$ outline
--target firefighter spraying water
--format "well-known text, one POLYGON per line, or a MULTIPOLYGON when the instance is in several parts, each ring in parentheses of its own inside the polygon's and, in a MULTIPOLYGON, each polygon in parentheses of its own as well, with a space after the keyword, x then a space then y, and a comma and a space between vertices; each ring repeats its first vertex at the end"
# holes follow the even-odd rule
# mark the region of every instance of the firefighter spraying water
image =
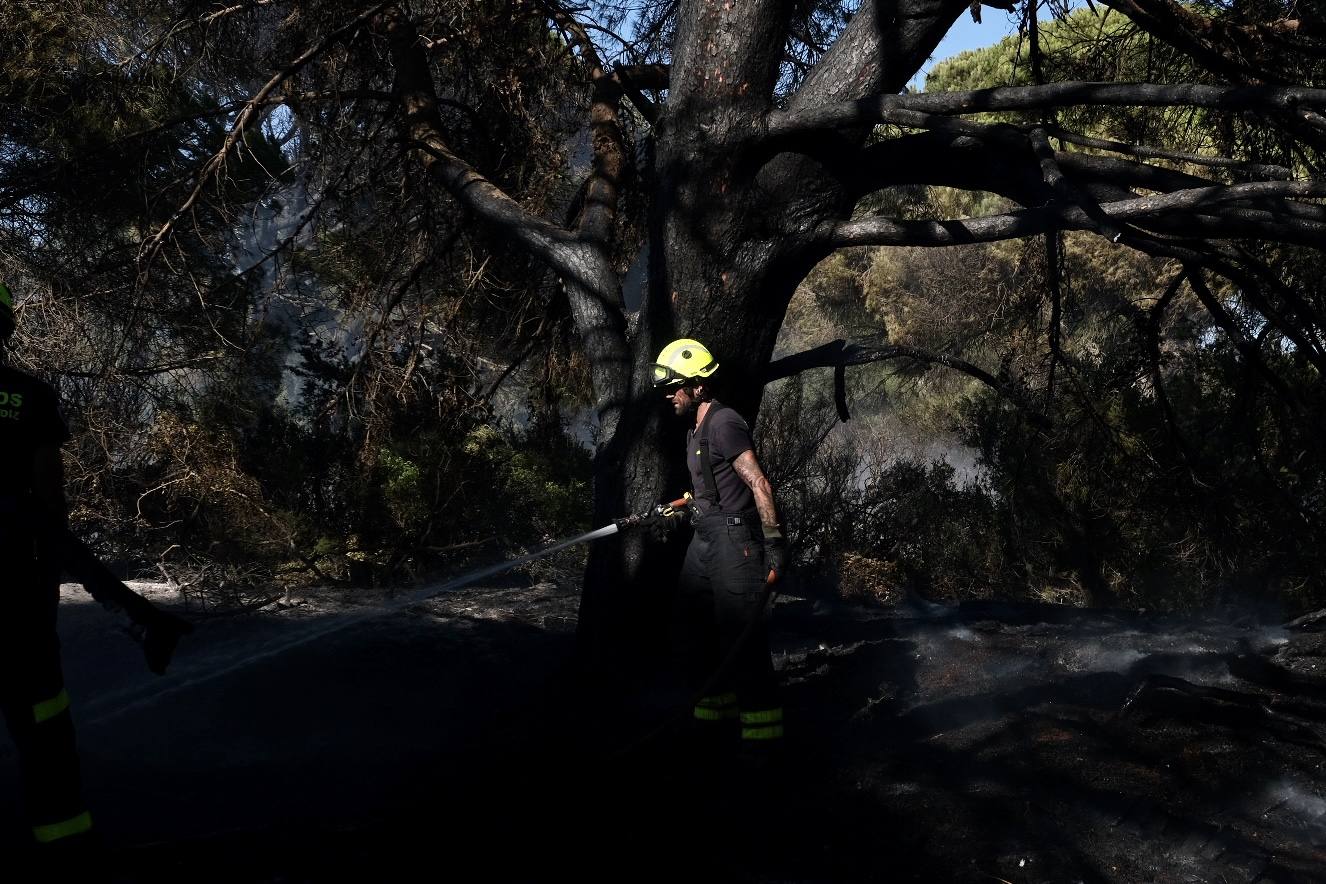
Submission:
POLYGON ((370 606, 316 625, 262 650, 210 668, 191 677, 187 674, 165 686, 147 685, 103 697, 89 704, 88 709, 92 723, 102 723, 157 702, 169 696, 224 677, 302 646, 315 642, 369 620, 412 607, 439 595, 472 585, 484 579, 539 560, 577 545, 605 538, 626 530, 645 528, 686 516, 691 499, 689 493, 682 498, 655 506, 648 511, 623 517, 599 528, 553 543, 531 553, 471 571, 440 584, 433 584, 402 595, 384 604, 370 606))

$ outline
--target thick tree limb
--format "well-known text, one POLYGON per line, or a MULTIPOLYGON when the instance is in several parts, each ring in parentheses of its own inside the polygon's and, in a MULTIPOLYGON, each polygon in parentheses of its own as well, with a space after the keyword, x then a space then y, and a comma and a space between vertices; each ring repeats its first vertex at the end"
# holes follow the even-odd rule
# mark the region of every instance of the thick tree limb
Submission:
POLYGON ((613 71, 613 77, 644 119, 652 126, 657 124, 661 111, 659 105, 643 94, 643 90, 664 90, 669 87, 670 73, 670 66, 665 64, 639 64, 635 65, 617 65, 613 71))
MULTIPOLYGON (((1133 198, 1135 189, 1169 192, 1219 186, 1215 180, 1129 160, 1078 153, 1056 152, 1055 158, 1065 172, 1099 202, 1133 198)), ((1326 222, 1326 207, 1314 204, 1271 200, 1260 202, 1254 200, 1247 203, 1248 208, 1227 208, 1222 210, 1222 216, 1227 219, 1235 216, 1256 222, 1277 222, 1287 217, 1326 222), (1259 209, 1275 213, 1273 218, 1259 209)))
POLYGON ((975 137, 936 130, 889 139, 867 146, 841 165, 840 176, 853 203, 884 188, 913 185, 944 186, 997 193, 1023 205, 1041 205, 1053 198, 1029 152, 1016 150, 975 137))
POLYGON ((1185 52, 1210 71, 1252 82, 1284 81, 1283 72, 1277 69, 1278 56, 1287 47, 1298 53, 1326 55, 1326 43, 1300 18, 1286 18, 1270 23, 1232 21, 1205 15, 1173 0, 1098 0, 1104 5, 1123 13, 1145 31, 1185 52))
MULTIPOLYGON (((1034 147, 1027 129, 1006 124, 981 124, 965 119, 904 109, 888 110, 888 122, 907 128, 927 130, 947 137, 944 143, 954 147, 961 146, 970 154, 978 145, 991 152, 989 185, 976 188, 998 192, 998 180, 1007 176, 1009 164, 1025 164, 1032 161, 1034 147)), ((1174 170, 1123 159, 1054 150, 1052 161, 1071 177, 1108 182, 1120 186, 1165 191, 1217 185, 1217 181, 1174 170)), ((863 184, 876 181, 875 188, 856 188, 857 193, 901 183, 928 183, 924 180, 913 180, 912 170, 881 161, 890 156, 898 139, 890 139, 872 145, 861 152, 860 158, 842 165, 857 170, 852 177, 863 184)), ((804 150, 813 153, 834 143, 830 140, 821 142, 817 136, 807 133, 778 140, 778 149, 804 150)), ((926 175, 945 174, 935 163, 922 163, 926 175)), ((1044 165, 1043 151, 1034 162, 1044 165)), ((1043 172, 1037 169, 1034 174, 1043 178, 1043 172)))
MULTIPOLYGON (((593 170, 585 186, 576 229, 581 241, 597 246, 599 256, 609 254, 620 189, 633 168, 618 114, 622 88, 618 80, 607 72, 593 44, 579 20, 559 7, 549 6, 553 19, 565 30, 589 70, 592 87, 590 130, 594 159, 593 170)), ((583 342, 590 365, 597 414, 603 433, 612 434, 629 391, 630 351, 627 343, 623 295, 615 274, 609 282, 605 275, 597 286, 587 286, 575 279, 566 288, 572 318, 583 342)))
MULTIPOLYGON (((988 217, 939 221, 906 221, 888 218, 869 218, 826 225, 820 232, 821 238, 835 246, 880 245, 938 246, 993 241, 1039 234, 1058 224, 1067 229, 1094 229, 1097 223, 1081 208, 1073 206, 1028 209, 988 217)), ((1177 212, 1213 209, 1232 201, 1270 197, 1326 197, 1326 182, 1255 182, 1247 184, 1207 187, 1104 203, 1100 206, 1105 216, 1113 221, 1130 220, 1177 212)), ((1326 236, 1326 227, 1315 222, 1304 220, 1285 223, 1302 231, 1305 236, 1326 236)))
MULTIPOLYGON (((1025 394, 1013 385, 960 358, 945 354, 939 354, 904 345, 893 344, 880 346, 858 344, 839 339, 826 344, 773 361, 766 368, 763 379, 765 384, 816 368, 832 367, 836 370, 844 367, 894 359, 907 359, 928 364, 942 365, 972 377, 994 390, 1024 411, 1037 426, 1049 426, 1048 418, 1028 404, 1025 394)), ((843 410, 840 405, 840 417, 843 410)))
POLYGON ((618 105, 623 93, 619 81, 607 72, 592 41, 579 21, 559 7, 550 4, 547 8, 554 20, 565 32, 587 67, 592 86, 590 117, 590 132, 594 158, 594 167, 586 186, 577 229, 582 239, 606 247, 615 215, 620 188, 630 170, 630 163, 618 113, 618 105))
POLYGON ((843 128, 890 121, 893 112, 909 110, 933 114, 957 114, 1079 106, 1130 106, 1143 107, 1188 106, 1235 111, 1285 112, 1303 118, 1304 113, 1326 110, 1326 90, 1303 87, 1245 86, 1227 87, 1192 84, 1172 85, 1141 83, 1061 82, 1039 86, 1001 87, 963 92, 943 92, 902 95, 876 95, 856 100, 769 114, 766 137, 778 138, 801 132, 843 128))
POLYGON ((659 105, 643 94, 643 90, 627 77, 616 71, 614 75, 624 94, 630 101, 642 118, 651 126, 656 125, 661 113, 659 105))
POLYGON ((1075 187, 1064 175, 1056 159, 1055 152, 1049 142, 1044 129, 1037 127, 1028 132, 1028 139, 1039 162, 1045 182, 1063 202, 1077 205, 1094 224, 1097 233, 1116 243, 1122 238, 1123 232, 1109 217, 1095 200, 1075 187))
MULTIPOLYGON (((871 0, 864 2, 827 52, 818 60, 786 105, 795 112, 880 92, 898 92, 933 53, 940 40, 970 5, 969 0, 871 0)), ((765 166, 760 177, 776 183, 781 200, 769 210, 784 220, 782 241, 790 252, 804 252, 803 235, 819 220, 849 212, 851 205, 843 191, 838 161, 823 167, 803 156, 780 156, 767 163, 768 156, 758 158, 756 164, 765 166)), ((818 156, 832 155, 835 146, 842 157, 860 149, 869 133, 868 126, 849 132, 834 132, 832 140, 839 142, 818 156)))
MULTIPOLYGON (((907 136, 873 144, 847 160, 833 158, 842 149, 830 135, 823 141, 811 134, 779 140, 778 147, 825 157, 822 162, 839 175, 854 200, 881 188, 909 184, 937 184, 997 193, 1029 207, 1042 206, 1054 197, 1062 200, 1106 202, 1135 198, 1135 188, 1167 192, 1221 186, 1212 179, 1120 158, 1049 150, 1043 138, 1036 145, 1026 129, 1002 124, 985 125, 962 119, 904 110, 889 113, 893 123, 930 130, 930 137, 907 136)), ((1286 226, 1285 220, 1297 218, 1326 223, 1326 207, 1282 200, 1268 200, 1222 209, 1221 218, 1193 221, 1214 235, 1270 235, 1282 241, 1317 245, 1315 230, 1286 226)), ((1162 230, 1174 227, 1169 222, 1157 221, 1162 230)), ((1104 216, 1095 217, 1099 226, 1104 216)))
POLYGON ((628 80, 638 89, 663 90, 669 88, 670 76, 670 66, 666 64, 635 64, 633 65, 619 65, 614 68, 615 72, 622 80, 628 80))
POLYGON ((531 214, 452 151, 444 139, 439 106, 427 60, 417 34, 402 11, 393 7, 382 14, 381 27, 388 38, 396 75, 395 89, 400 99, 406 125, 407 146, 420 150, 426 171, 476 216, 504 231, 560 275, 611 300, 617 280, 608 261, 597 246, 548 221, 531 214))
POLYGON ((900 90, 926 60, 960 15, 970 9, 970 0, 870 0, 864 2, 835 42, 819 60, 787 105, 794 113, 829 104, 856 99, 875 92, 891 93, 900 90))
POLYGON ((1282 166, 1247 162, 1231 158, 1207 156, 1188 152, 1172 151, 1147 146, 1085 136, 1069 131, 1057 126, 1044 126, 1047 134, 1062 141, 1080 146, 1122 154, 1140 159, 1160 159, 1202 166, 1233 169, 1255 177, 1283 180, 1292 178, 1292 171, 1282 166))

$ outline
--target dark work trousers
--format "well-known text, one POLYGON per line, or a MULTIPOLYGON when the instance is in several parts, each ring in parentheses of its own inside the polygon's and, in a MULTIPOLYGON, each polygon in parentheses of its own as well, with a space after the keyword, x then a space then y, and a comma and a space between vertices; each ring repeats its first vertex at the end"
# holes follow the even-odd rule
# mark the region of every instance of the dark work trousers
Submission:
POLYGON ((56 622, 59 597, 59 569, 37 563, 30 539, 25 539, 11 525, 1 525, 0 552, 4 554, 7 574, 0 589, 0 702, 7 727, 20 756, 25 804, 35 840, 41 844, 63 843, 90 830, 91 820, 82 802, 78 757, 68 695, 64 687, 56 622))
POLYGON ((757 513, 753 510, 737 514, 712 513, 694 520, 695 530, 681 573, 677 603, 678 645, 692 692, 705 689, 694 710, 695 720, 702 722, 740 720, 742 741, 770 741, 782 737, 782 713, 769 645, 766 576, 762 535, 757 513))

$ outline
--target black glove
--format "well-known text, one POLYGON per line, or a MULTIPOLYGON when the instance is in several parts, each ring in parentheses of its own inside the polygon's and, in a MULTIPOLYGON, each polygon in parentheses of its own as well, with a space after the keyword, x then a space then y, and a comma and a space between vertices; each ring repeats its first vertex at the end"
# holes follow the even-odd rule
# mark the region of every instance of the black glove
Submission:
POLYGON ((763 529, 765 561, 767 566, 774 575, 775 580, 780 580, 787 570, 787 543, 779 525, 763 524, 763 529))
POLYGON ((168 612, 158 610, 152 620, 146 624, 142 642, 142 647, 149 669, 157 675, 163 675, 172 658, 180 638, 193 632, 194 626, 187 621, 168 612))
POLYGON ((640 525, 648 534, 653 541, 665 542, 677 529, 681 527, 683 512, 671 508, 664 504, 656 504, 644 517, 640 525))

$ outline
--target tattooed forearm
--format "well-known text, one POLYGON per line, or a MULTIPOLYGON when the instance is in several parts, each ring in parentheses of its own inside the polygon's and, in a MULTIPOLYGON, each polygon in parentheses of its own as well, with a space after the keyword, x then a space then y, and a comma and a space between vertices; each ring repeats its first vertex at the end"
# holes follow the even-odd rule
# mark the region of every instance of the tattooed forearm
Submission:
POLYGON ((753 452, 747 449, 733 461, 733 468, 753 492, 761 522, 767 525, 775 525, 779 523, 771 484, 763 472, 753 452))

